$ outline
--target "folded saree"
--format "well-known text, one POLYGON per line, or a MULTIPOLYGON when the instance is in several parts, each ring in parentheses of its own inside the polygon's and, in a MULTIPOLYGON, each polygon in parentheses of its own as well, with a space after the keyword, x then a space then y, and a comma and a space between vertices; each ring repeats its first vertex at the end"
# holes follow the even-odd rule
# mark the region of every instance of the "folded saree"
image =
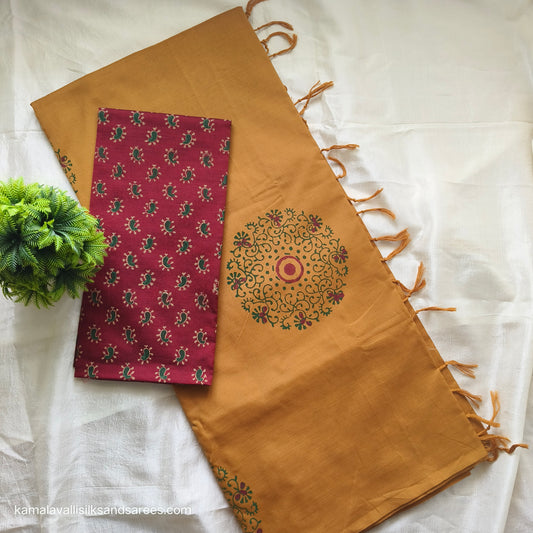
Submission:
POLYGON ((405 295, 409 294, 394 277, 374 241, 351 204, 286 91, 241 8, 236 8, 80 79, 32 104, 41 124, 84 205, 89 205, 95 128, 93 117, 97 106, 160 111, 197 116, 222 116, 232 120, 232 137, 220 283, 217 343, 213 381, 211 387, 176 386, 176 393, 227 500, 245 532, 361 532, 461 479, 479 462, 492 459, 493 440, 452 375, 449 366, 468 369, 442 359, 405 295), (158 79, 156 92, 150 83, 158 79))

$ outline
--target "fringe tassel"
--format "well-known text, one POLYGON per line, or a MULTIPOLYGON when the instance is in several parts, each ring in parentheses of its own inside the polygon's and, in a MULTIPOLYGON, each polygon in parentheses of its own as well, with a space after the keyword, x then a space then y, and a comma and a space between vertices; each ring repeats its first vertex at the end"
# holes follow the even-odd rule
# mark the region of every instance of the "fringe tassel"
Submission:
POLYGON ((278 31, 270 34, 264 39, 260 41, 264 47, 270 59, 289 52, 294 49, 297 43, 297 35, 295 34, 291 35, 285 32, 278 31), (286 48, 274 53, 270 53, 268 45, 268 41, 274 36, 278 36, 282 37, 287 40, 290 45, 286 48))
MULTIPOLYGON (((341 169, 341 174, 335 176, 338 181, 339 180, 346 176, 347 173, 345 165, 338 159, 334 157, 330 154, 327 155, 328 160, 332 161, 339 165, 341 169)), ((328 152, 332 150, 345 149, 356 149, 360 146, 356 144, 346 144, 344 145, 333 145, 328 148, 321 149, 321 152, 328 152)))
POLYGON ((451 366, 455 368, 466 376, 475 379, 475 374, 473 369, 479 366, 476 364, 468 364, 460 363, 454 360, 443 362, 445 363, 438 368, 439 372, 446 367, 451 366))
POLYGON ((283 27, 291 31, 295 31, 292 25, 286 22, 282 21, 270 21, 254 29, 255 32, 265 28, 270 27, 274 25, 278 25, 283 27))
POLYGON ((405 229, 395 235, 391 235, 379 237, 371 239, 373 242, 379 241, 398 242, 400 243, 387 257, 382 259, 383 261, 387 261, 391 259, 405 249, 410 241, 410 236, 407 230, 405 229))
POLYGON ((249 0, 246 6, 245 10, 245 14, 247 18, 249 18, 254 7, 258 4, 266 0, 249 0))
POLYGON ((295 101, 294 104, 295 106, 301 102, 305 102, 302 108, 298 113, 302 116, 308 106, 311 99, 320 94, 326 90, 334 85, 332 81, 326 82, 322 84, 318 81, 313 85, 308 93, 303 97, 295 101))
POLYGON ((358 199, 354 198, 349 198, 350 201, 354 203, 360 203, 368 201, 375 198, 376 197, 383 191, 383 188, 380 188, 374 193, 370 196, 365 198, 358 199))
POLYGON ((478 395, 475 395, 463 389, 457 388, 455 389, 451 389, 452 392, 460 395, 466 399, 470 400, 476 407, 477 408, 479 408, 482 397, 478 395))
POLYGON ((507 444, 512 441, 506 437, 498 435, 489 435, 488 432, 492 427, 499 427, 500 425, 494 421, 501 408, 498 392, 490 391, 493 410, 493 414, 490 420, 486 420, 476 415, 467 415, 468 418, 474 419, 488 425, 483 430, 478 433, 478 436, 485 447, 488 454, 486 461, 493 462, 498 458, 500 452, 504 452, 511 455, 517 448, 529 449, 528 445, 524 443, 520 443, 514 444, 508 447, 507 444))
POLYGON ((423 263, 421 262, 418 267, 417 274, 414 285, 411 289, 408 288, 402 283, 398 280, 395 280, 394 283, 398 284, 408 299, 413 294, 419 291, 426 286, 426 282, 423 276, 425 268, 423 263))
POLYGON ((431 307, 427 307, 419 309, 415 311, 415 314, 417 314, 424 311, 442 311, 455 312, 457 308, 453 307, 446 308, 434 306, 429 306, 431 307))
MULTIPOLYGON (((394 220, 396 217, 394 213, 388 209, 384 208, 369 208, 371 209, 366 209, 358 211, 355 212, 360 215, 361 214, 369 212, 381 212, 392 218, 394 220)), ((347 199, 351 202, 350 198, 347 199)))

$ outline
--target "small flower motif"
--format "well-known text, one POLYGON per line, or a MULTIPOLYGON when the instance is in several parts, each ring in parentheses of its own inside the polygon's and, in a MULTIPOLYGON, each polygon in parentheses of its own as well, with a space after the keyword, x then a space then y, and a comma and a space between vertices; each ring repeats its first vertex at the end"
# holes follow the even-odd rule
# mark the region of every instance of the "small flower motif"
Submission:
POLYGON ((208 221, 204 220, 206 219, 202 220, 197 223, 196 230, 198 234, 199 235, 204 238, 208 238, 211 234, 210 225, 208 221))
POLYGON ((172 200, 176 199, 177 195, 177 189, 175 185, 171 183, 165 185, 163 189, 163 193, 166 199, 172 200))
POLYGON ((202 274, 206 274, 209 270, 209 262, 207 258, 203 255, 201 255, 195 258, 195 267, 198 273, 202 274))
POLYGON ((209 303, 207 295, 204 293, 195 293, 195 303, 196 307, 200 310, 206 310, 208 307, 209 303))
POLYGON ((96 181, 92 188, 93 194, 98 197, 102 197, 106 195, 107 192, 107 188, 104 182, 100 181, 96 181))
POLYGON ((185 255, 189 253, 192 247, 192 242, 188 237, 184 236, 178 243, 177 253, 180 255, 185 255))
POLYGON ((100 108, 98 111, 98 124, 106 124, 109 120, 109 115, 108 110, 104 108, 100 108))
POLYGON ((212 153, 206 150, 204 150, 200 152, 200 162, 202 166, 206 168, 210 168, 212 167, 214 163, 213 161, 213 157, 212 153))
POLYGON ((200 329, 194 332, 194 334, 193 338, 194 342, 198 347, 202 348, 210 344, 209 343, 209 342, 207 334, 204 330, 200 329))
POLYGON ((216 278, 213 283, 212 289, 212 293, 216 295, 220 294, 219 293, 219 280, 220 279, 216 278))
POLYGON ((147 363, 149 362, 153 355, 153 349, 152 347, 148 345, 144 345, 141 349, 139 353, 138 361, 142 364, 147 363))
POLYGON ((192 167, 188 166, 184 168, 181 174, 181 181, 184 183, 192 182, 195 176, 195 171, 192 167))
POLYGON ((158 329, 157 340, 161 345, 167 345, 172 342, 171 339, 172 335, 167 327, 163 327, 158 329))
POLYGON ((177 314, 176 318, 175 323, 178 327, 182 327, 186 325, 190 322, 190 314, 188 310, 186 309, 181 309, 181 311, 177 314))
POLYGON ((144 160, 144 154, 143 149, 137 146, 134 146, 130 148, 130 160, 135 163, 140 164, 145 161, 144 160))
POLYGON ((124 166, 119 162, 114 165, 112 169, 111 177, 114 179, 119 180, 123 178, 125 176, 126 172, 124 166))
POLYGON ((84 351, 81 345, 77 345, 75 349, 75 361, 78 361, 83 355, 84 351))
POLYGON ((145 204, 144 211, 145 216, 153 216, 156 212, 158 208, 158 204, 156 200, 150 200, 145 204))
POLYGON ((154 311, 149 308, 145 308, 140 314, 139 322, 141 326, 142 327, 151 325, 153 323, 155 315, 154 311))
POLYGON ((150 146, 152 146, 156 144, 160 141, 160 130, 157 128, 153 128, 147 132, 147 134, 145 142, 150 146))
POLYGON ((89 291, 89 300, 92 306, 95 307, 100 307, 102 303, 102 294, 100 289, 93 289, 89 291))
POLYGON ((140 278, 139 285, 142 289, 151 288, 154 284, 156 280, 153 271, 149 270, 146 270, 145 272, 141 274, 140 278))
POLYGON ((124 326, 123 329, 122 336, 125 342, 129 344, 134 344, 136 341, 136 334, 134 329, 130 326, 124 326))
POLYGON ((141 126, 144 125, 144 113, 137 111, 132 111, 130 115, 130 119, 133 125, 137 126, 141 126))
POLYGON ((181 140, 181 146, 187 148, 188 148, 194 145, 196 141, 196 135, 193 131, 189 130, 188 130, 182 135, 181 140))
POLYGON ((242 503, 246 503, 250 500, 252 495, 252 491, 249 486, 247 486, 244 482, 240 482, 238 490, 235 492, 234 497, 233 495, 235 501, 242 504, 242 503))
POLYGON ((137 305, 137 297, 134 291, 128 289, 123 291, 123 295, 122 299, 125 306, 129 308, 132 308, 137 305))
POLYGON ((134 182, 129 185, 128 189, 129 195, 131 198, 136 199, 142 198, 142 186, 139 184, 134 182))
POLYGON ((215 246, 214 256, 220 259, 222 255, 222 242, 217 242, 215 246))
POLYGON ((219 184, 221 188, 225 188, 227 187, 228 179, 228 173, 225 173, 222 177, 219 184))
POLYGON ((167 217, 161 221, 160 227, 163 233, 167 235, 171 235, 175 232, 175 227, 174 223, 171 219, 167 217))
POLYGON ((176 286, 180 292, 181 291, 186 290, 190 285, 192 281, 191 277, 188 273, 184 272, 183 271, 176 281, 176 286))
POLYGON ((168 368, 164 365, 158 365, 155 374, 155 378, 156 378, 158 382, 168 382, 170 378, 170 369, 168 368))
POLYGON ((164 254, 160 256, 159 265, 166 270, 171 270, 174 268, 173 263, 174 263, 174 259, 170 256, 168 254, 164 254))
POLYGON ((266 306, 256 308, 252 313, 252 316, 256 322, 260 322, 264 324, 268 323, 268 307, 266 306))
POLYGON ((120 317, 119 310, 115 307, 111 307, 107 309, 106 314, 106 323, 110 325, 115 325, 118 321, 120 317))
POLYGON ((174 166, 179 163, 178 156, 178 152, 177 150, 172 148, 168 148, 167 150, 166 148, 164 155, 164 159, 168 165, 173 166, 174 166))
POLYGON ((250 241, 250 237, 247 233, 243 232, 239 232, 235 235, 233 243, 234 245, 235 246, 240 249, 243 248, 251 248, 252 245, 250 241))
POLYGON ((333 290, 328 292, 326 296, 327 296, 328 301, 333 304, 337 304, 341 302, 344 297, 344 293, 341 291, 333 291, 333 290))
POLYGON ((225 215, 225 210, 224 208, 220 208, 218 212, 218 221, 222 224, 224 223, 225 215))
POLYGON ((126 268, 132 270, 137 268, 137 256, 134 252, 129 251, 124 254, 124 256, 123 263, 126 268))
POLYGON ((191 215, 193 211, 193 207, 191 203, 186 201, 187 202, 183 202, 180 206, 179 214, 181 218, 187 219, 191 215))
POLYGON ((129 381, 134 380, 135 380, 134 373, 134 367, 129 363, 125 363, 127 364, 121 365, 121 368, 119 372, 119 377, 123 380, 129 381))
POLYGON ((227 155, 229 154, 230 148, 230 139, 229 137, 222 140, 221 139, 219 150, 222 154, 227 155))
POLYGON ((103 350, 101 359, 106 363, 114 362, 118 355, 117 345, 107 345, 103 350))
POLYGON ((161 307, 165 308, 169 308, 173 306, 173 298, 170 292, 166 290, 163 290, 159 292, 158 299, 158 303, 161 307))
POLYGON ((200 124, 203 131, 208 132, 213 132, 215 127, 214 120, 212 119, 206 118, 202 118, 200 124))
POLYGON ((201 200, 203 202, 209 202, 213 200, 211 189, 206 185, 205 185, 198 187, 198 196, 201 200))
POLYGON ((93 362, 90 362, 86 364, 84 372, 84 376, 87 378, 94 379, 98 379, 98 365, 93 362))
POLYGON ((151 235, 149 233, 142 241, 142 248, 141 248, 143 253, 152 253, 152 252, 156 246, 156 242, 155 238, 151 235))
POLYGON ((111 234, 107 240, 108 248, 109 251, 117 249, 120 245, 121 244, 121 240, 120 235, 116 234, 111 234))
POLYGON ((112 200, 109 206, 108 211, 111 215, 117 215, 121 213, 124 209, 123 201, 118 198, 114 198, 116 199, 112 200))
POLYGON ((166 126, 171 129, 176 129, 179 125, 179 115, 167 114, 166 117, 166 126))
POLYGON ((116 284, 120 279, 119 271, 115 268, 111 268, 106 272, 105 276, 105 280, 104 281, 105 285, 110 286, 116 285, 116 284))
POLYGON ((112 129, 110 139, 114 142, 112 143, 121 142, 126 136, 126 128, 120 125, 117 125, 112 129))
POLYGON ((271 220, 273 226, 278 227, 280 227, 282 218, 282 213, 278 210, 273 210, 265 215, 271 220))
POLYGON ((174 363, 178 365, 185 365, 189 358, 188 348, 186 347, 181 346, 175 353, 174 363))
POLYGON ((295 316, 295 323, 296 327, 300 330, 305 329, 313 324, 312 323, 312 322, 307 319, 303 312, 300 312, 296 318, 295 316))
POLYGON ((149 182, 152 182, 158 180, 161 176, 161 172, 160 167, 156 165, 152 165, 149 169, 147 173, 146 178, 149 182))
POLYGON ((320 217, 313 215, 309 215, 309 219, 311 223, 310 231, 314 233, 318 231, 322 225, 322 220, 320 217))
POLYGON ((130 234, 134 234, 139 232, 140 231, 139 222, 135 217, 129 217, 126 221, 125 225, 124 225, 126 229, 130 234))
POLYGON ((242 277, 236 272, 231 272, 229 276, 227 278, 227 282, 231 289, 238 292, 240 288, 246 281, 246 277, 242 277))
POLYGON ((109 157, 109 155, 107 147, 103 146, 98 146, 95 151, 95 157, 97 161, 102 162, 102 163, 107 161, 109 157))
POLYGON ((348 255, 348 254, 344 246, 341 246, 332 256, 333 260, 337 263, 342 263, 346 262, 348 255))
POLYGON ((191 375, 193 380, 196 384, 205 384, 205 383, 207 379, 207 371, 200 366, 196 368, 195 368, 192 373, 191 375))
POLYGON ((88 328, 87 333, 87 337, 91 343, 97 343, 101 341, 101 330, 100 328, 93 324, 88 328))

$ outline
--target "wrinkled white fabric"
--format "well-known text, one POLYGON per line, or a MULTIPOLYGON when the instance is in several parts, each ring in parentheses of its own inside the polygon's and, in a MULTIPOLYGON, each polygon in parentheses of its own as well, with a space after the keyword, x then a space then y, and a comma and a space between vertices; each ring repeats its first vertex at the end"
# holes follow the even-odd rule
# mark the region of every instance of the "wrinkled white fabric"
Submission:
MULTIPOLYGON (((362 215, 373 236, 396 233, 407 226, 413 239, 407 249, 389 262, 394 274, 407 285, 413 284, 419 261, 425 263, 427 287, 410 298, 414 307, 457 306, 457 313, 427 312, 419 315, 444 358, 479 363, 476 381, 457 374, 459 385, 485 398, 479 414, 491 418, 489 391, 498 389, 502 406, 499 431, 516 442, 533 442, 533 395, 529 395, 533 363, 533 30, 533 4, 524 0, 478 0, 464 1, 384 0, 269 0, 253 9, 252 25, 283 19, 293 24, 299 39, 295 50, 272 60, 294 101, 305 94, 318 79, 336 84, 309 104, 305 117, 319 146, 358 142, 360 150, 333 153, 346 164, 348 176, 340 181, 350 196, 362 198, 384 186, 383 194, 359 207, 388 207, 398 216, 394 221, 374 212, 362 215)), ((239 530, 169 385, 90 382, 73 378, 72 361, 80 302, 65 298, 51 310, 36 310, 0 298, 0 531, 18 531, 235 533, 239 530), (84 514, 43 514, 27 516, 16 512, 26 506, 57 508, 82 507, 84 514), (106 514, 106 507, 129 508, 156 507, 165 513, 144 515, 106 514), (172 515, 166 508, 191 508, 172 515)), ((97 68, 164 39, 236 5, 229 0, 139 1, 3 0, 0 6, 0 180, 13 175, 71 190, 30 106, 30 102, 97 68)), ((471 476, 429 500, 395 516, 374 530, 383 533, 512 533, 533 531, 533 451, 518 450, 513 456, 502 455, 496 463, 477 466, 471 476)), ((272 38, 271 50, 285 45, 281 39, 272 38)))

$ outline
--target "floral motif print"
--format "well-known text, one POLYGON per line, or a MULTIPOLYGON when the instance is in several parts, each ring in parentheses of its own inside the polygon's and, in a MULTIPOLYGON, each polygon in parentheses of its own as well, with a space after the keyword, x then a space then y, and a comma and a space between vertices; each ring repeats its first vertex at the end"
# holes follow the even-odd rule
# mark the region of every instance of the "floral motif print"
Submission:
POLYGON ((274 209, 255 221, 247 223, 243 229, 235 234, 227 268, 226 282, 240 301, 243 309, 249 312, 257 323, 302 331, 311 327, 323 317, 329 315, 334 307, 341 303, 345 295, 343 289, 348 271, 347 262, 348 252, 334 235, 332 230, 319 216, 289 209, 282 210, 274 209))

